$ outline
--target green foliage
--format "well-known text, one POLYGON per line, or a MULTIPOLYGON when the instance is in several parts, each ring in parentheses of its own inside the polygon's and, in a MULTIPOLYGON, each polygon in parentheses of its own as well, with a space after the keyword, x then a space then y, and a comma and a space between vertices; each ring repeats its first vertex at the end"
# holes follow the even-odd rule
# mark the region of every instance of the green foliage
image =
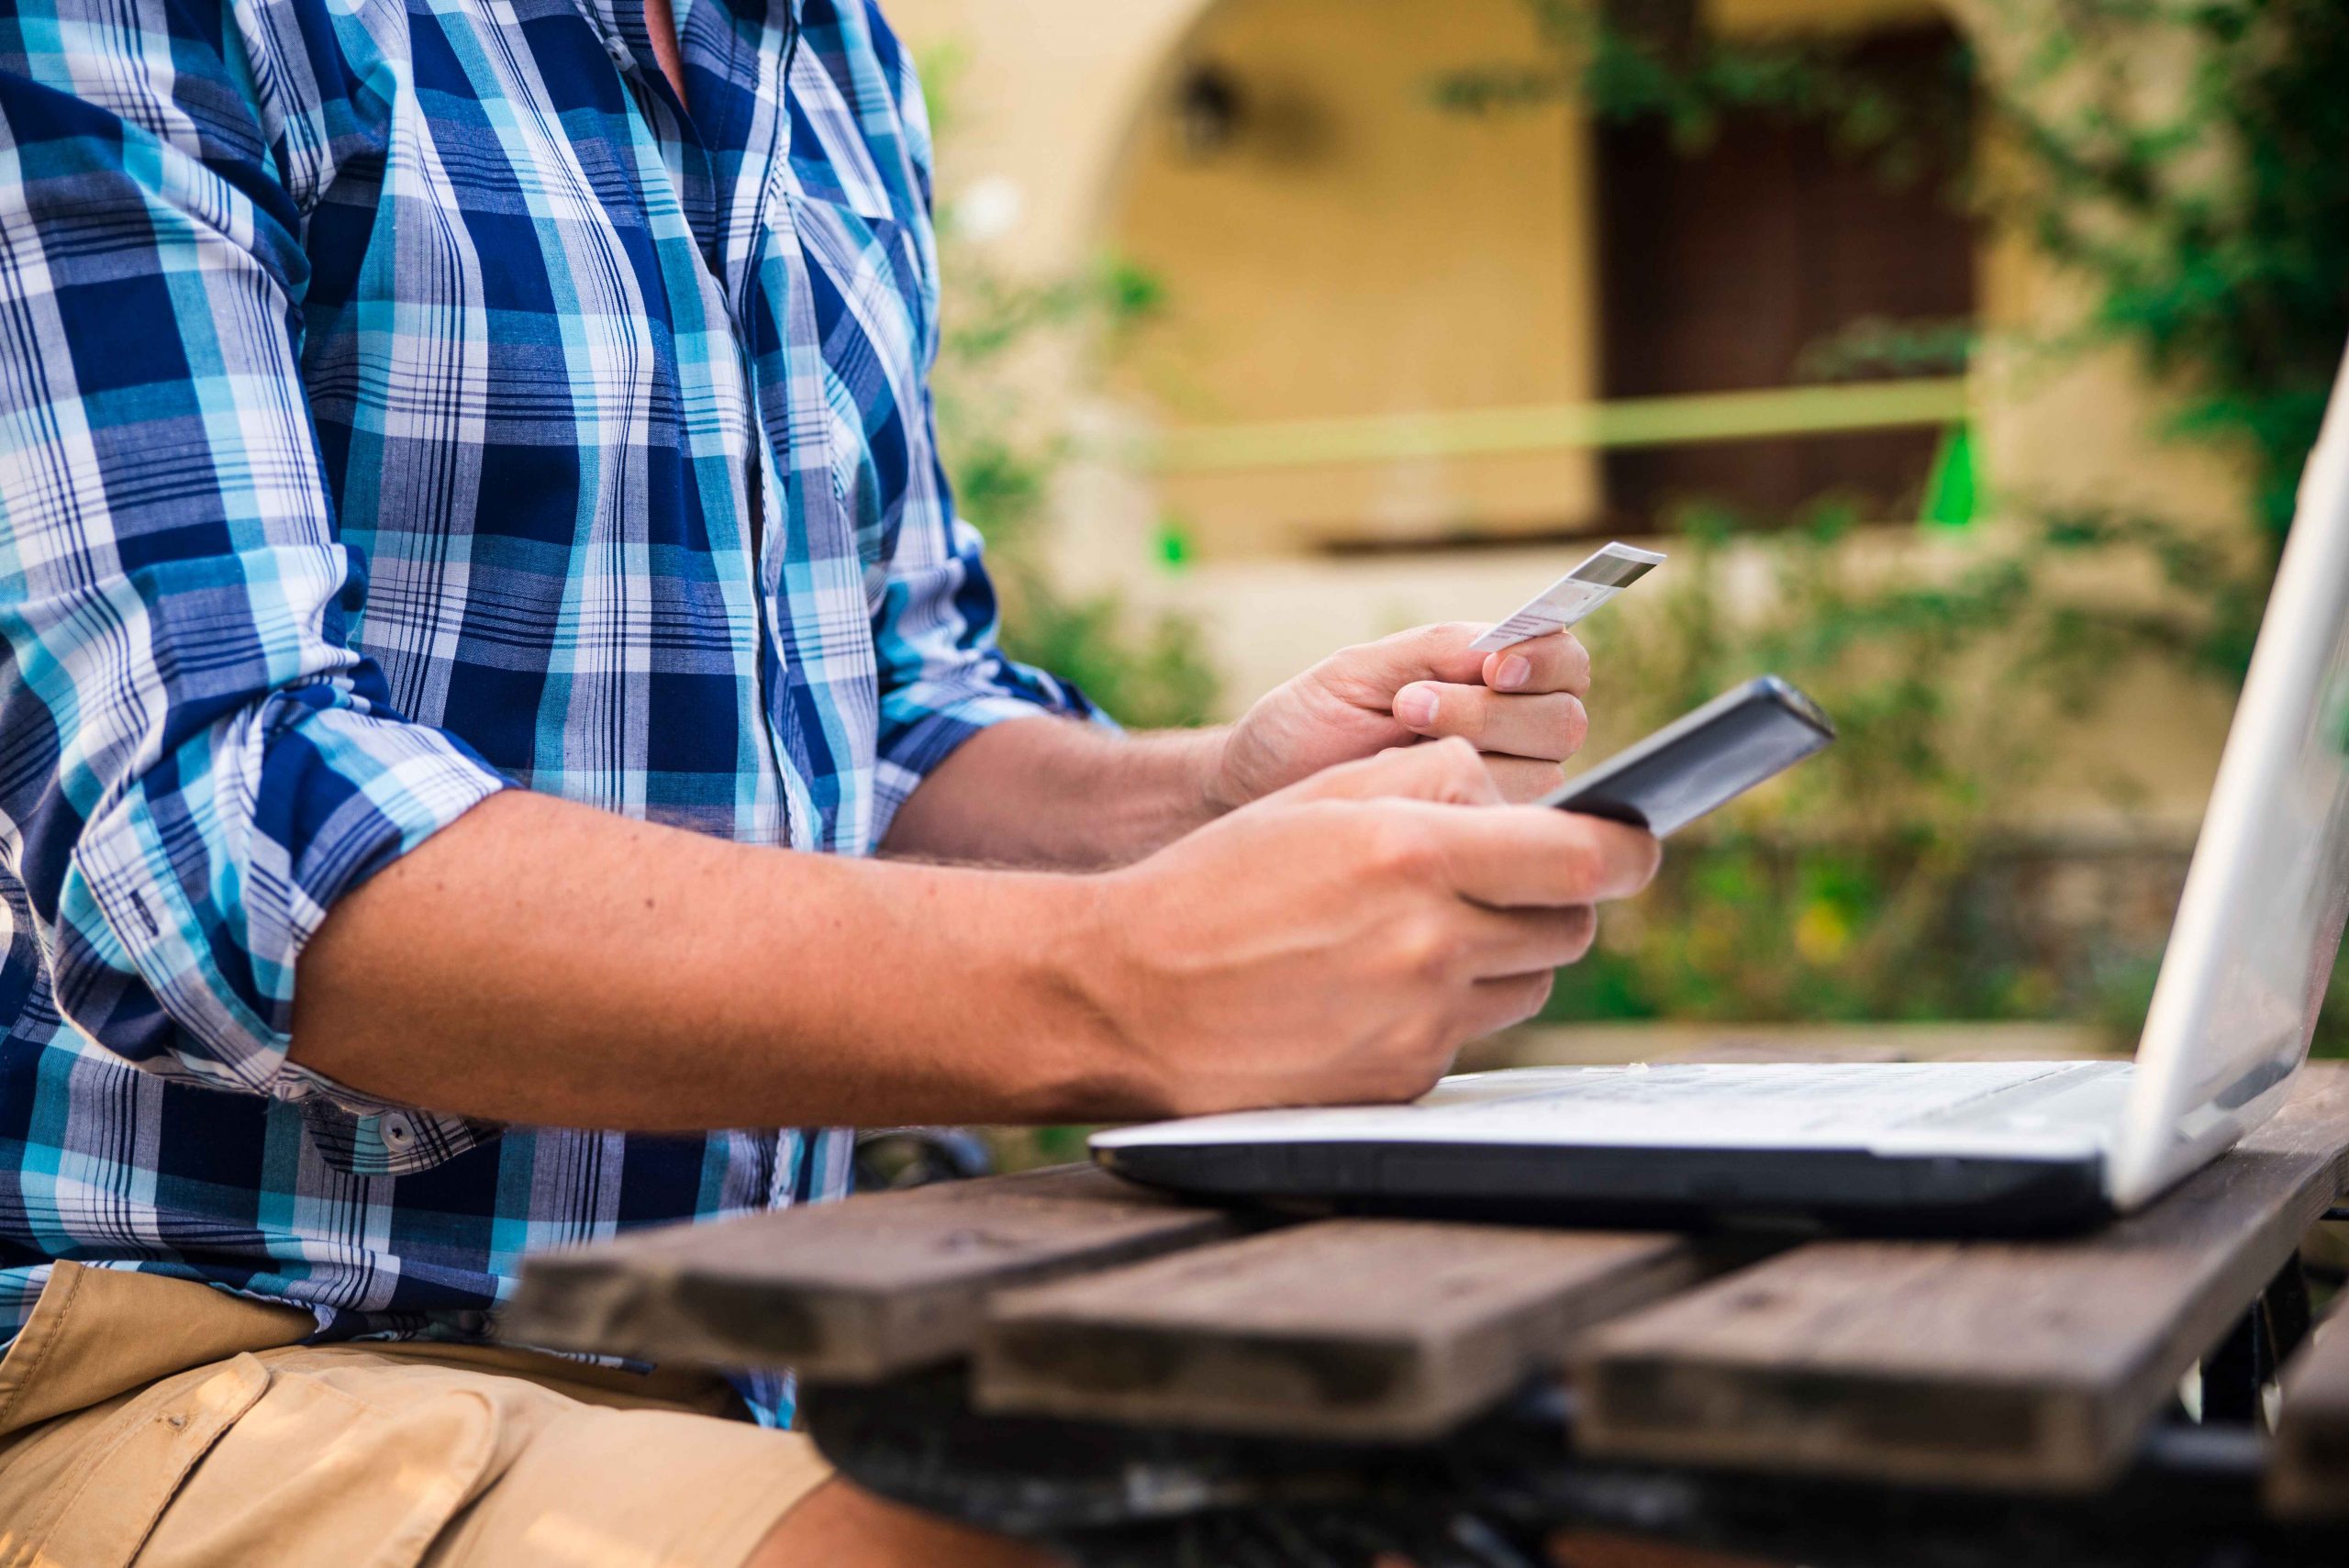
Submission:
MULTIPOLYGON (((1055 478, 1073 455, 1068 435, 1037 413, 1030 395, 1040 361, 1115 343, 1161 306, 1161 287, 1153 277, 1125 263, 1107 261, 1084 276, 1034 282, 1010 277, 966 238, 954 195, 942 192, 939 205, 944 322, 932 383, 941 458, 963 513, 984 532, 1003 615, 1001 639, 1007 652, 1074 682, 1119 722, 1142 728, 1204 723, 1213 706, 1217 684, 1195 625, 1178 615, 1139 611, 1115 592, 1074 593, 1063 585, 1053 559, 1050 506, 1055 478)), ((949 133, 958 58, 949 53, 924 62, 935 126, 949 133)))
MULTIPOLYGON (((1732 113, 1760 110, 1829 125, 1843 148, 1894 175, 1956 167, 1951 195, 2034 242, 2091 300, 2076 330, 2011 349, 2042 366, 2110 344, 2127 349, 2176 396, 2166 438, 2216 448, 2249 474, 2247 517, 2211 519, 2052 507, 2027 495, 2001 494, 1997 541, 1952 538, 1961 559, 1929 579, 1865 574, 1831 512, 1798 535, 1730 542, 1727 518, 1699 519, 1642 617, 1630 600, 1594 637, 1624 739, 1756 669, 1776 668, 1820 695, 1844 731, 1838 747, 1675 854, 1654 892, 1616 916, 1598 952, 1561 976, 1555 1015, 1770 1019, 2069 1016, 2132 1029, 2149 992, 2158 937, 2108 929, 2053 937, 2022 915, 2012 872, 2030 856, 1998 831, 1996 806, 2044 765, 2051 736, 2087 710, 2120 662, 2151 654, 2231 682, 2243 672, 2293 495, 2349 329, 2349 8, 2336 0, 1973 0, 1969 16, 1987 59, 1959 50, 1936 84, 1880 78, 1862 51, 1818 37, 1718 38, 1688 0, 1525 0, 1556 56, 1553 67, 1460 72, 1435 84, 1439 103, 1472 114, 1570 94, 1601 119, 1662 118, 1684 147, 1701 148, 1732 113), (2169 595, 2131 609, 2059 591, 2054 569, 2081 559, 2149 568, 2169 595), (1731 561, 1765 562, 1772 593, 1732 593, 1731 561), (2236 548, 2254 517, 2265 550, 2236 548)), ((1954 361, 1964 353, 1950 323, 1858 323, 1805 356, 1805 373, 1831 376, 1954 361)), ((2320 1041, 2349 1042, 2349 984, 2335 982, 2320 1041)))
POLYGON ((2188 392, 2176 434, 2246 452, 2254 465, 2256 514, 2276 540, 2288 525, 2299 466, 2313 441, 2349 324, 2349 10, 2334 0, 1989 0, 1990 20, 2016 63, 1996 78, 1999 128, 2023 156, 1990 193, 1996 212, 2022 226, 2043 252, 2096 285, 2090 335, 2128 343, 2188 392))
POLYGON ((1696 0, 1662 0, 1602 6, 1592 0, 1524 0, 1557 63, 1546 68, 1484 68, 1451 72, 1433 83, 1433 99, 1442 107, 1478 114, 1569 96, 1600 122, 1661 119, 1683 148, 1699 149, 1719 135, 1725 117, 1740 111, 1767 111, 1825 125, 1840 146, 1898 179, 1964 162, 1971 132, 1972 58, 1960 48, 1927 79, 1887 72, 1834 37, 1799 33, 1757 40, 1720 37, 1703 27, 1696 0))
POLYGON ((1999 806, 2045 765, 2042 737, 2090 706, 2097 673, 2138 629, 2045 587, 2050 564, 2068 548, 2024 532, 1960 544, 1933 571, 1894 570, 1854 541, 1849 511, 1828 505, 1801 528, 1743 539, 1724 515, 1688 515, 1669 568, 1590 633, 1605 680, 1595 704, 1609 731, 1595 750, 1627 740, 1763 669, 1783 674, 1819 698, 1838 721, 1839 743, 1820 757, 1730 808, 1680 842, 1648 895, 1610 914, 1598 951, 1560 977, 1553 1016, 1767 1020, 2036 1017, 2096 1009, 2104 975, 2093 965, 2062 963, 2015 920, 1998 918, 1999 806))
MULTIPOLYGON (((1730 38, 1708 30, 1696 0, 1523 0, 1555 57, 1554 65, 1458 71, 1432 84, 1438 104, 1474 114, 1571 95, 1599 120, 1661 119, 1692 150, 1716 137, 1728 114, 1761 110, 1829 125, 1844 148, 1895 172, 1932 166, 1962 170, 1952 197, 1970 201, 2090 287, 2095 305, 2078 334, 2036 346, 2049 355, 2123 343, 2183 395, 2171 434, 2239 453, 2252 467, 2256 514, 2275 539, 2288 526, 2299 467, 2313 439, 2349 328, 2349 12, 2338 0, 1954 0, 1997 57, 1987 69, 1964 44, 1928 79, 1886 69, 1849 40, 1803 32, 1730 38)), ((1946 335, 1951 324, 1864 324, 1860 333, 1946 335)), ((1831 344, 1804 367, 1817 374, 1839 369, 1831 344)))

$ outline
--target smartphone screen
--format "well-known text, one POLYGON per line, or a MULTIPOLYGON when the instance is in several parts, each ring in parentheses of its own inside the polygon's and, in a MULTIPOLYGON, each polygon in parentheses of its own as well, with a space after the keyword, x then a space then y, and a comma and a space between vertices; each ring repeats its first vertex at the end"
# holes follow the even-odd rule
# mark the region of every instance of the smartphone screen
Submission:
POLYGON ((1726 693, 1564 784, 1541 803, 1646 828, 1661 838, 1827 747, 1835 738, 1833 724, 1813 700, 1777 676, 1763 676, 1726 693))

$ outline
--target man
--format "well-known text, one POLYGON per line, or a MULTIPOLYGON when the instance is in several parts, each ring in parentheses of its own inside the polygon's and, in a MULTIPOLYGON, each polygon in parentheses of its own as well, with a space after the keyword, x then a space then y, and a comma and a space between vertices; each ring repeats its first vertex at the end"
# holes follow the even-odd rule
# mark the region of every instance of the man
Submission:
POLYGON ((977 1562, 1014 1555, 823 1481, 778 1385, 587 1364, 483 1342, 523 1253, 619 1229, 837 1195, 849 1142, 826 1124, 1102 1118, 1417 1094, 1464 1040, 1528 1015, 1591 939, 1591 905, 1642 884, 1656 851, 1641 834, 1522 806, 1581 740, 1587 661, 1562 636, 1480 658, 1465 627, 1431 627, 1336 655, 1214 733, 1124 738, 1088 723, 1077 695, 998 656, 980 550, 938 473, 925 376, 937 335, 924 116, 904 53, 862 0, 17 0, 0 17, 0 888, 10 914, 0 1119, 0 1540, 54 1563, 977 1562))

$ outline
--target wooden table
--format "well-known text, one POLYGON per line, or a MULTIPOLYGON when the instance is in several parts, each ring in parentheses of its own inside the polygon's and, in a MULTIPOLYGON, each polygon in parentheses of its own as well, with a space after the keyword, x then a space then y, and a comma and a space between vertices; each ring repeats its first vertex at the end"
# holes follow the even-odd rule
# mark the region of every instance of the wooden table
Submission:
POLYGON ((1598 1528, 1809 1564, 2349 1564, 2349 1331, 2312 1335, 2301 1244, 2337 1200, 2349 1167, 2349 1068, 2316 1066, 2274 1120, 2152 1209, 2087 1237, 2033 1241, 1928 1241, 1594 1231, 1387 1218, 1282 1217, 1197 1207, 1078 1167, 911 1190, 707 1227, 658 1230, 530 1262, 505 1329, 513 1339, 653 1358, 798 1368, 809 1429, 841 1469, 887 1496, 1052 1542, 1086 1563, 1363 1563, 1398 1549, 1427 1566, 1532 1562, 1554 1528, 1598 1528))

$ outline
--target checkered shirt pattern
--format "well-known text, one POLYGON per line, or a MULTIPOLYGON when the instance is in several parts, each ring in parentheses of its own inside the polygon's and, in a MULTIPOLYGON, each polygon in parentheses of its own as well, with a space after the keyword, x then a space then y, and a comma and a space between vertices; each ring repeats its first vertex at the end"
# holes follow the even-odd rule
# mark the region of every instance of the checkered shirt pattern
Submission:
MULTIPOLYGON (((1001 658, 977 537, 954 514, 938 462, 926 379, 938 335, 926 116, 906 54, 862 0, 694 0, 677 5, 685 98, 658 72, 639 0, 17 0, 0 9, 0 895, 7 917, 0 1013, 0 1340, 20 1326, 55 1259, 184 1276, 312 1309, 324 1337, 480 1334, 530 1251, 839 1194, 848 1179, 845 1135, 814 1129, 660 1137, 482 1125, 360 1096, 287 1061, 296 957, 339 896, 496 790, 518 785, 742 841, 864 854, 925 774, 980 726, 1012 716, 1088 711, 1075 693, 1001 658)), ((786 1396, 764 1385, 762 1418, 784 1419, 786 1396)))

